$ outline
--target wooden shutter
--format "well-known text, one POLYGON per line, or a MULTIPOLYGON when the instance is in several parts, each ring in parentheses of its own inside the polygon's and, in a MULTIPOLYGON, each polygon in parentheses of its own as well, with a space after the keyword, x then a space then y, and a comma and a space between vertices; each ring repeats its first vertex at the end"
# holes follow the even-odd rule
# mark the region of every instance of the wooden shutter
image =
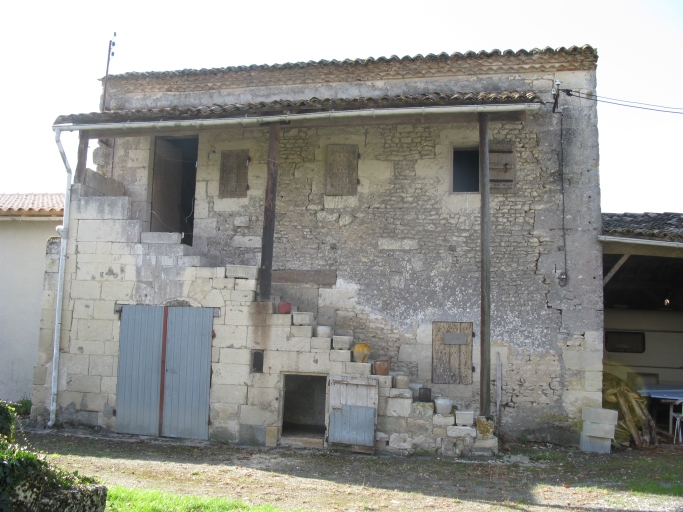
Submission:
POLYGON ((227 150, 221 152, 221 159, 219 189, 219 198, 240 198, 247 197, 248 181, 248 168, 249 152, 246 150, 227 150))
POLYGON ((489 151, 490 181, 490 189, 492 193, 514 193, 516 180, 516 153, 511 146, 503 147, 491 147, 489 151))
POLYGON ((358 169, 358 145, 327 145, 327 152, 326 181, 326 195, 335 196, 349 196, 356 195, 357 191, 358 169))
POLYGON ((469 322, 434 322, 432 332, 433 359, 432 382, 436 384, 472 384, 472 340, 473 324, 469 322))

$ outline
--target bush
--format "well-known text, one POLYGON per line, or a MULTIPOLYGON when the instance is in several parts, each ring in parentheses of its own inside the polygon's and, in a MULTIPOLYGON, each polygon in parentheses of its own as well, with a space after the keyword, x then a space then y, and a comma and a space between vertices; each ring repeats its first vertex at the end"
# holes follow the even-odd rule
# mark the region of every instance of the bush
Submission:
POLYGON ((5 440, 9 442, 14 442, 15 414, 15 408, 9 403, 4 401, 0 401, 0 440, 5 440))
POLYGON ((15 410, 16 415, 21 416, 29 416, 31 412, 32 405, 32 401, 28 398, 22 398, 22 399, 12 404, 12 405, 15 410))

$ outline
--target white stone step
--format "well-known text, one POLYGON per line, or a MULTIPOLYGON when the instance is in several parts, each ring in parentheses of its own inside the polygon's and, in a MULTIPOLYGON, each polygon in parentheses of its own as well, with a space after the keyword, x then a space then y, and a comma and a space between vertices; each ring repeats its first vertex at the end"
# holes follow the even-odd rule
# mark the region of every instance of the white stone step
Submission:
POLYGON ((314 314, 309 312, 292 312, 292 321, 294 325, 305 326, 311 326, 314 322, 314 314))
POLYGON ((141 235, 141 243, 158 244, 180 244, 181 240, 181 233, 154 232, 142 232, 141 235))
POLYGON ((259 275, 260 267, 251 266, 235 265, 226 265, 226 277, 230 277, 246 279, 258 279, 259 275))

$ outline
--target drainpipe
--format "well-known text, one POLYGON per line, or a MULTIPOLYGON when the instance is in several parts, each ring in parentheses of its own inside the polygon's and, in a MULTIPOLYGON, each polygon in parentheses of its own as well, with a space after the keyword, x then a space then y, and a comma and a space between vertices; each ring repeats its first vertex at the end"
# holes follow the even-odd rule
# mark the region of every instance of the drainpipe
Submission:
POLYGON ((56 228, 61 238, 58 279, 57 288, 55 318, 54 326, 51 393, 50 408, 50 419, 48 423, 48 427, 54 427, 56 420, 58 376, 59 374, 59 364, 61 333, 61 322, 63 302, 63 289, 65 270, 65 265, 68 237, 68 232, 70 208, 70 201, 72 177, 72 172, 65 152, 60 139, 61 135, 61 130, 55 127, 55 139, 67 173, 67 180, 65 194, 65 200, 63 221, 63 225, 56 228))

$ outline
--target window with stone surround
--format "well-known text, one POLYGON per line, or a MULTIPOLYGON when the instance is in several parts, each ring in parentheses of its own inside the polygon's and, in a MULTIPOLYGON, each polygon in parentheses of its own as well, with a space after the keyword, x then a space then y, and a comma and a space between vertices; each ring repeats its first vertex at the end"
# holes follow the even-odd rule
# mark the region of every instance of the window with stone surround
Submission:
POLYGON ((452 192, 479 192, 479 151, 476 149, 466 149, 468 150, 455 149, 453 152, 453 169, 452 192))
POLYGON ((242 150, 227 150, 221 152, 221 157, 219 183, 219 198, 243 198, 247 197, 248 183, 248 174, 249 152, 246 148, 242 150))
POLYGON ((357 145, 331 144, 327 146, 326 173, 326 195, 331 196, 353 196, 357 194, 358 176, 358 165, 359 153, 357 145))

